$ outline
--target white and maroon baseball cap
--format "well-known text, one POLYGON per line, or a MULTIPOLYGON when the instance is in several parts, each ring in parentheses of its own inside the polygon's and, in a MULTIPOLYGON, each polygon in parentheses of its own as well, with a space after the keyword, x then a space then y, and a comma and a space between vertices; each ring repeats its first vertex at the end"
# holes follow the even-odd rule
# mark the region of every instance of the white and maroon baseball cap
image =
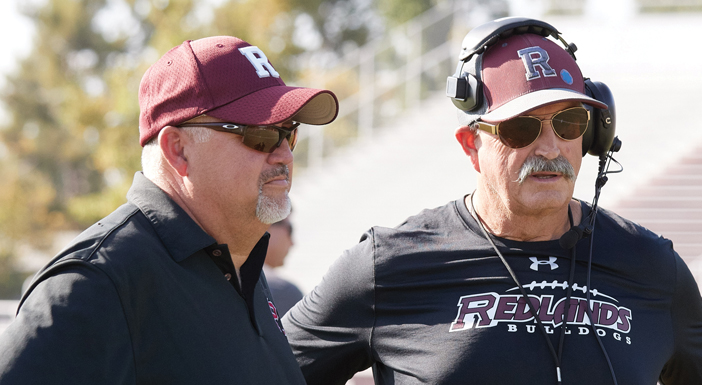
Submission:
POLYGON ((551 103, 563 101, 579 101, 597 108, 606 109, 607 105, 585 94, 584 78, 574 58, 565 50, 547 37, 529 33, 512 35, 488 48, 482 56, 479 68, 485 105, 479 111, 471 112, 459 111, 459 120, 463 122, 475 120, 477 113, 481 120, 491 123, 496 123, 515 117, 528 111, 551 103))
POLYGON ((321 125, 330 123, 338 115, 338 100, 332 92, 327 90, 286 86, 261 49, 235 37, 219 36, 192 41, 187 41, 169 51, 147 70, 141 81, 139 93, 140 117, 139 122, 140 142, 142 146, 166 126, 179 124, 203 114, 234 123, 245 125, 268 125, 280 123, 290 119, 307 124, 321 125))

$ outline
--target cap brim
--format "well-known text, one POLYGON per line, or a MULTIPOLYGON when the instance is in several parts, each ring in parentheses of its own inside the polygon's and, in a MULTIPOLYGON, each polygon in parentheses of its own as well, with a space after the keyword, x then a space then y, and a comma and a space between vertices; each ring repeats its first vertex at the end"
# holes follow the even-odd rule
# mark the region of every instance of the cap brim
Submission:
POLYGON ((578 101, 602 109, 608 109, 607 105, 599 101, 584 94, 568 89, 556 89, 552 88, 532 92, 519 97, 508 102, 496 109, 480 117, 481 120, 490 123, 495 123, 504 121, 522 114, 526 112, 552 103, 564 101, 578 101))
POLYGON ((262 125, 277 124, 291 119, 303 123, 317 125, 327 124, 333 121, 338 114, 338 101, 336 97, 331 91, 326 90, 298 87, 276 86, 267 88, 254 92, 222 106, 203 112, 210 116, 234 123, 249 125, 262 125))

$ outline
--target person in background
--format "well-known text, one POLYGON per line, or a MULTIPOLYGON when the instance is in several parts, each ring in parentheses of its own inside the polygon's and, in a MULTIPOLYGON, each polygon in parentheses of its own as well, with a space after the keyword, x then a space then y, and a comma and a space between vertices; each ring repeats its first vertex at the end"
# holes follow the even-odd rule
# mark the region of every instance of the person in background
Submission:
POLYGON ((294 245, 292 235, 293 228, 289 217, 271 225, 268 231, 270 235, 269 243, 263 269, 278 313, 281 317, 300 300, 303 298, 303 294, 297 286, 276 274, 275 269, 284 265, 285 259, 290 249, 294 245))

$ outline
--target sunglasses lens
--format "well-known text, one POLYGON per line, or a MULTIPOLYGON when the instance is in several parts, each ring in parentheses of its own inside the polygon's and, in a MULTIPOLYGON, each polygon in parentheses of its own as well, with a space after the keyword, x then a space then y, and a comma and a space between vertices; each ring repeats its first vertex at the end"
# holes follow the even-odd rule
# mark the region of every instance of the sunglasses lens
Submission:
POLYGON ((587 128, 589 120, 587 110, 583 108, 572 108, 555 114, 552 119, 552 125, 557 135, 564 140, 573 140, 578 138, 584 134, 587 128))
MULTIPOLYGON (((273 126, 248 126, 244 133, 243 140, 243 144, 255 150, 267 153, 272 153, 277 148, 279 143, 281 141, 281 134, 286 133, 273 126)), ((291 151, 295 148, 297 140, 298 129, 295 129, 285 136, 291 151)))
POLYGON ((541 121, 535 118, 526 116, 516 117, 500 123, 498 128, 499 136, 503 143, 512 148, 521 148, 527 146, 536 140, 540 133, 541 127, 541 121))
POLYGON ((287 141, 291 151, 293 151, 297 143, 298 133, 298 131, 296 127, 290 134, 286 136, 287 141))
POLYGON ((280 137, 279 130, 272 127, 247 126, 243 136, 243 144, 255 150, 267 153, 273 152, 277 146, 280 137))

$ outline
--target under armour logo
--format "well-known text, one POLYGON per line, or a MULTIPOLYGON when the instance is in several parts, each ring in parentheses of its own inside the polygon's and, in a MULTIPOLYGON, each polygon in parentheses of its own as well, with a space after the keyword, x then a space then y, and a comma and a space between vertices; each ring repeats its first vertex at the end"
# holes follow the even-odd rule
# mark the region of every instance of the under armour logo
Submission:
POLYGON ((548 260, 540 260, 536 257, 529 257, 529 259, 533 262, 529 268, 535 271, 538 271, 538 266, 541 265, 550 265, 552 271, 558 268, 558 265, 555 263, 557 259, 556 257, 551 257, 550 256, 548 260))
POLYGON ((239 48, 239 50, 249 61, 254 67, 259 78, 272 77, 278 78, 281 76, 279 74, 273 67, 269 62, 265 54, 256 46, 247 46, 249 47, 239 48))
POLYGON ((526 77, 528 81, 542 77, 536 68, 537 66, 541 68, 544 77, 550 77, 557 76, 556 71, 548 64, 549 58, 547 51, 538 46, 530 47, 519 50, 517 53, 523 62, 526 70, 526 77))

